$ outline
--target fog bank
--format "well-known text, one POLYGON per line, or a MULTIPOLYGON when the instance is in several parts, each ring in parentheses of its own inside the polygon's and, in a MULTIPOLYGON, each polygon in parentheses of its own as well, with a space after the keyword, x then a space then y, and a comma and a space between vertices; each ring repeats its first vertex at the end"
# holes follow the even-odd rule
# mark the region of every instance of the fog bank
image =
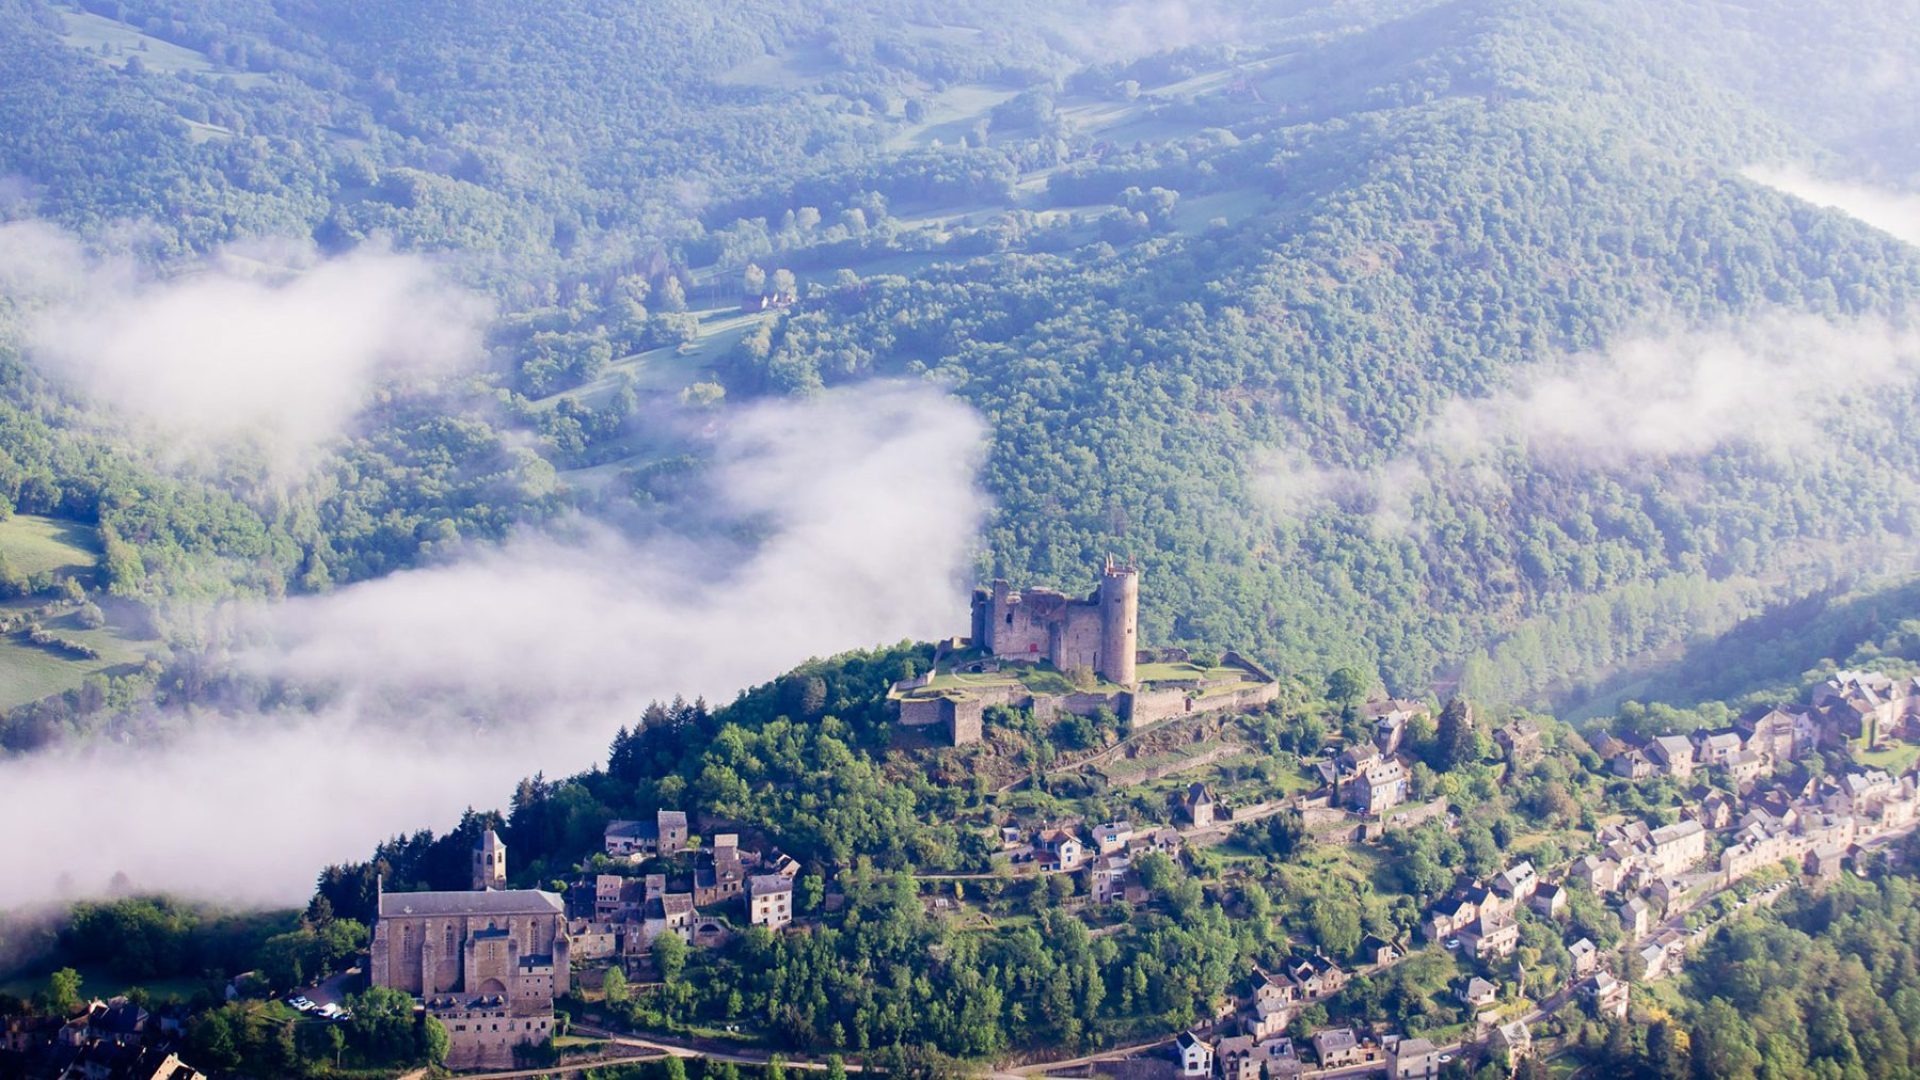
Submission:
POLYGON ((124 870, 138 885, 233 901, 302 903, 324 863, 365 857, 381 838, 422 827, 449 828, 465 806, 503 807, 515 781, 540 769, 555 777, 599 761, 616 727, 634 722, 647 700, 681 694, 721 701, 814 655, 954 632, 964 624, 966 572, 986 503, 974 481, 985 430, 971 410, 924 387, 877 386, 741 411, 718 436, 708 495, 715 510, 759 538, 744 544, 629 539, 602 523, 576 522, 566 535, 526 535, 461 559, 245 614, 258 636, 234 658, 245 670, 326 691, 318 714, 197 717, 192 733, 164 747, 99 747, 0 763, 0 812, 7 820, 100 821, 83 844, 44 833, 12 850, 10 872, 0 878, 0 906, 54 896, 64 881, 90 892, 124 870))

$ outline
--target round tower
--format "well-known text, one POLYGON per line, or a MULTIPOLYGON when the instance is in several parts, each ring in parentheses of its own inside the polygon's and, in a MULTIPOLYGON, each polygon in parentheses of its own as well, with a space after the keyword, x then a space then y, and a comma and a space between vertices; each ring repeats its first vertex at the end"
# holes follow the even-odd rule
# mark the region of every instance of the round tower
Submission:
POLYGON ((1098 673, 1112 682, 1131 687, 1136 683, 1138 571, 1133 565, 1118 563, 1109 555, 1105 566, 1099 589, 1102 619, 1102 634, 1098 673))

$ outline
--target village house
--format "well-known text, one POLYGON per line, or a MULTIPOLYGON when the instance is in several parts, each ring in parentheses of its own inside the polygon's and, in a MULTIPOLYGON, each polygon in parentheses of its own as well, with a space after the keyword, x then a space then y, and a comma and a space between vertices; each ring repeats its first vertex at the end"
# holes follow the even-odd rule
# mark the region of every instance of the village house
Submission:
POLYGON ((752 876, 748 882, 751 925, 780 929, 792 922, 794 883, 790 877, 777 874, 752 876))
POLYGON ((1543 734, 1539 724, 1530 718, 1522 717, 1496 730, 1493 735, 1494 742, 1498 745, 1510 762, 1521 762, 1537 756, 1541 750, 1543 734))
POLYGON ((1745 748, 1744 740, 1737 730, 1711 731, 1696 731, 1692 736, 1696 759, 1702 766, 1729 768, 1736 758, 1745 748))
POLYGON ((1645 935, 1650 927, 1651 910, 1646 901, 1638 897, 1633 897, 1624 902, 1617 910, 1618 917, 1629 940, 1636 940, 1645 935))
POLYGON ((1267 1080, 1287 1080, 1301 1075, 1303 1067, 1292 1039, 1282 1036, 1262 1037, 1255 1049, 1255 1057, 1267 1080))
POLYGON ((611 922, 637 915, 644 906, 646 894, 644 884, 641 880, 606 874, 594 876, 594 900, 593 913, 596 921, 611 922))
POLYGON ((1480 916, 1478 906, 1464 896, 1455 896, 1440 901, 1430 910, 1428 918, 1422 925, 1422 931, 1429 941, 1440 942, 1452 937, 1480 916))
POLYGON ((1568 891, 1560 884, 1544 884, 1538 888, 1528 902, 1530 908, 1544 918, 1556 918, 1565 912, 1568 902, 1568 891))
POLYGON ((1297 953, 1289 959, 1285 974, 1297 989, 1297 1000, 1308 1003, 1330 997, 1344 989, 1351 977, 1336 963, 1316 951, 1312 953, 1297 953))
POLYGON ((1831 883, 1840 877, 1847 854, 1846 849, 1835 845, 1824 845, 1807 854, 1804 870, 1806 877, 1817 882, 1831 883))
POLYGON ((1423 1038, 1405 1038, 1397 1041, 1390 1050, 1390 1064, 1389 1075, 1396 1080, 1430 1080, 1439 1076, 1442 1066, 1442 1053, 1430 1040, 1423 1038))
POLYGON ((1458 996, 1462 1003, 1477 1011, 1491 1007, 1496 1003, 1498 991, 1496 985, 1481 976, 1473 976, 1460 991, 1458 996))
POLYGON ((1582 937, 1567 948, 1575 977, 1583 977, 1592 973, 1598 965, 1600 953, 1597 946, 1588 938, 1582 937))
POLYGON ((1192 825, 1196 828, 1206 828, 1214 823, 1215 805, 1214 800, 1207 786, 1199 781, 1190 785, 1183 797, 1183 807, 1192 825))
POLYGON ((1893 731, 1900 723, 1904 702, 1890 676, 1875 672, 1840 671, 1815 688, 1812 695, 1812 707, 1821 714, 1824 741, 1837 745, 1854 742, 1867 746, 1875 745, 1884 735, 1893 731))
POLYGON ((1221 1080, 1260 1080, 1260 1063, 1256 1055, 1256 1039, 1250 1035, 1240 1035, 1222 1039, 1214 1046, 1215 1058, 1221 1080))
POLYGON ((1133 829, 1129 821, 1103 823, 1093 830, 1097 854, 1106 855, 1125 850, 1133 837, 1133 829))
POLYGON ((1410 722, 1416 718, 1431 718, 1430 708, 1422 702, 1389 698, 1370 700, 1363 708, 1363 716, 1370 723, 1373 742, 1381 754, 1393 754, 1399 750, 1410 722))
POLYGON ((1463 949, 1479 959, 1510 956, 1518 945, 1519 928, 1517 923, 1510 915, 1483 913, 1480 918, 1461 931, 1459 936, 1463 949))
POLYGON ((1409 776, 1404 766, 1397 760, 1389 758, 1372 763, 1358 774, 1349 789, 1354 808, 1363 813, 1379 816, 1406 801, 1409 787, 1409 776))
POLYGON ((1274 976, 1256 968, 1251 976, 1247 1010, 1242 1023, 1255 1038, 1264 1039, 1284 1031, 1302 1004, 1299 989, 1290 979, 1274 976))
POLYGON ((1575 861, 1568 875, 1575 880, 1585 882, 1598 894, 1605 895, 1618 890, 1624 877, 1622 866, 1618 861, 1601 856, 1589 855, 1575 861))
POLYGON ((1610 759, 1609 764, 1610 771, 1615 775, 1624 778, 1634 780, 1644 779, 1654 775, 1656 767, 1646 754, 1638 749, 1630 748, 1610 759))
POLYGON ((1160 827, 1149 833, 1136 834, 1127 842, 1127 853, 1130 858, 1137 858, 1141 853, 1150 851, 1158 853, 1177 860, 1183 847, 1180 834, 1177 830, 1167 827, 1160 827))
POLYGON ((1747 791, 1772 768, 1772 761, 1765 756, 1750 749, 1743 749, 1728 760, 1725 766, 1728 776, 1738 790, 1747 791))
POLYGON ((1369 965, 1380 967, 1390 964, 1398 958, 1399 952, 1392 944, 1377 935, 1369 933, 1363 937, 1359 947, 1358 954, 1362 962, 1369 965))
POLYGON ((1212 1046, 1190 1030, 1182 1032, 1175 1042, 1175 1054, 1181 1077, 1211 1079, 1214 1068, 1214 1051, 1212 1046))
POLYGON ((1598 971, 1579 987, 1582 998, 1587 1001, 1597 1017, 1624 1019, 1628 1012, 1630 1000, 1630 989, 1628 984, 1605 971, 1598 971))
POLYGON ((1353 775, 1363 771, 1384 758, 1377 746, 1370 742, 1361 742, 1348 746, 1337 756, 1336 761, 1342 774, 1353 775))
POLYGON ((1044 870, 1070 873, 1078 870, 1086 861, 1086 850, 1075 832, 1068 828, 1052 827, 1041 831, 1036 838, 1036 846, 1044 870))
POLYGON ((1705 856, 1708 835, 1698 821, 1688 819, 1652 830, 1650 836, 1650 846, 1646 853, 1648 866, 1657 874, 1668 876, 1680 873, 1705 856))
POLYGON ((1695 762, 1693 742, 1683 736, 1671 735, 1653 738, 1646 747, 1646 754, 1658 767, 1661 772, 1680 780, 1686 779, 1691 775, 1695 762))
POLYGON ((1492 889, 1503 897, 1516 902, 1524 901, 1533 896, 1540 884, 1540 880, 1531 862, 1523 860, 1505 870, 1492 881, 1492 889))
POLYGON ((1116 854, 1098 856, 1091 865, 1089 892, 1095 904, 1105 904, 1113 902, 1144 903, 1148 898, 1147 890, 1138 881, 1130 856, 1123 852, 1116 854))
MULTIPOLYGON (((695 871, 693 896, 696 907, 719 904, 743 893, 750 859, 739 847, 737 834, 714 835, 709 860, 695 871)), ((751 861, 759 861, 754 855, 751 861)))
POLYGON ((1734 816, 1734 805, 1732 800, 1722 792, 1715 791, 1709 794, 1692 816, 1708 831, 1717 831, 1730 827, 1734 816))
POLYGON ((654 855, 669 856, 687 848, 689 838, 686 814, 682 811, 659 810, 652 822, 625 820, 610 821, 605 827, 603 837, 604 850, 609 856, 637 861, 654 855))
POLYGON ((1796 760, 1816 747, 1819 741, 1819 719, 1812 711, 1792 706, 1784 706, 1752 712, 1735 722, 1735 729, 1744 736, 1748 748, 1775 763, 1781 763, 1796 760))
POLYGON ((1503 1051, 1507 1054, 1510 1066, 1516 1064, 1531 1051, 1531 1033, 1526 1023, 1518 1019, 1496 1027, 1489 1044, 1496 1050, 1503 1051))
POLYGON ((653 941, 670 932, 691 944, 693 926, 697 913, 691 893, 669 893, 662 890, 657 894, 649 893, 641 924, 641 933, 637 937, 629 935, 630 939, 637 941, 640 950, 649 949, 653 941))
POLYGON ((1323 1029, 1313 1033, 1311 1038, 1320 1067, 1324 1070, 1348 1067, 1360 1064, 1365 1058, 1364 1050, 1352 1028, 1345 1027, 1323 1029))

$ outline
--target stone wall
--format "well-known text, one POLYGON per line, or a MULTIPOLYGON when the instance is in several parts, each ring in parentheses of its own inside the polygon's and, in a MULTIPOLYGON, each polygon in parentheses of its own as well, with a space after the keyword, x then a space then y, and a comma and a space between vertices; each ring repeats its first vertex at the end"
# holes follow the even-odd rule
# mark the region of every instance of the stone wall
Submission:
POLYGON ((551 1011, 531 1016, 512 1015, 510 1011, 503 1009, 463 1009, 433 1010, 432 1015, 446 1027, 449 1039, 449 1050, 446 1065, 452 1069, 511 1069, 514 1065, 514 1047, 523 1043, 538 1045, 551 1036, 554 1021, 551 1011))
POLYGON ((949 703, 949 732, 952 745, 959 746, 979 742, 984 738, 983 716, 985 705, 976 698, 949 703))

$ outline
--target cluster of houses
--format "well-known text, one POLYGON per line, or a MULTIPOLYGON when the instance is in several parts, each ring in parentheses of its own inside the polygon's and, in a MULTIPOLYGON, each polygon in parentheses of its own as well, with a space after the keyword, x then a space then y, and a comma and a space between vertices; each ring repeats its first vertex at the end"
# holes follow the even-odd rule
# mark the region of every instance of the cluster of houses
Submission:
POLYGON ((1735 788, 1744 792, 1777 767, 1824 747, 1874 747, 1895 735, 1920 735, 1920 677, 1899 683, 1884 674, 1842 670, 1815 687, 1809 706, 1785 705, 1750 713, 1726 729, 1656 737, 1643 742, 1603 734, 1594 744, 1613 774, 1632 780, 1664 775, 1684 782, 1700 769, 1723 769, 1735 788))
POLYGON ((1030 831, 1011 825, 1001 828, 1001 852, 1012 865, 1036 865, 1042 873, 1085 873, 1085 892, 1097 905, 1113 902, 1141 903, 1147 898, 1139 879, 1134 860, 1149 851, 1178 859, 1183 847, 1181 833, 1166 826, 1137 828, 1129 821, 1115 821, 1096 825, 1087 836, 1077 823, 1054 823, 1030 831))
POLYGON ((794 921, 794 887, 801 867, 791 856, 741 847, 738 833, 716 833, 704 845, 691 833, 685 811, 661 810, 649 821, 614 820, 604 827, 603 850, 609 858, 637 865, 656 859, 669 860, 678 873, 650 873, 639 877, 602 873, 576 879, 567 893, 568 932, 575 957, 584 959, 633 958, 647 954, 659 937, 671 933, 691 945, 707 947, 722 945, 733 935, 728 921, 700 910, 742 902, 748 925, 780 929, 794 921))
MULTIPOLYGON (((1395 1080, 1430 1080, 1439 1076, 1456 1053, 1427 1039, 1388 1034, 1377 1039, 1345 1026, 1316 1030, 1300 1044, 1286 1036, 1239 1035, 1211 1040, 1194 1031, 1181 1032, 1173 1046, 1177 1074, 1186 1080, 1283 1080, 1309 1071, 1358 1070, 1381 1072, 1395 1080)), ((1506 1052, 1511 1062, 1531 1053, 1531 1032, 1525 1023, 1516 1021, 1494 1027, 1486 1038, 1489 1047, 1506 1052)))
POLYGON ((204 1074, 182 1061, 176 1044, 184 1034, 185 1008, 172 1008, 157 1015, 122 996, 107 1000, 92 1000, 70 1017, 9 1017, 0 1031, 0 1076, 32 1076, 63 1080, 205 1080, 204 1074))
POLYGON ((1411 722, 1417 718, 1430 718, 1431 712, 1424 703, 1391 699, 1369 701, 1363 708, 1372 739, 1345 748, 1335 757, 1318 765, 1319 774, 1335 800, 1362 814, 1381 816, 1406 802, 1411 796, 1411 772, 1399 755, 1411 722))

